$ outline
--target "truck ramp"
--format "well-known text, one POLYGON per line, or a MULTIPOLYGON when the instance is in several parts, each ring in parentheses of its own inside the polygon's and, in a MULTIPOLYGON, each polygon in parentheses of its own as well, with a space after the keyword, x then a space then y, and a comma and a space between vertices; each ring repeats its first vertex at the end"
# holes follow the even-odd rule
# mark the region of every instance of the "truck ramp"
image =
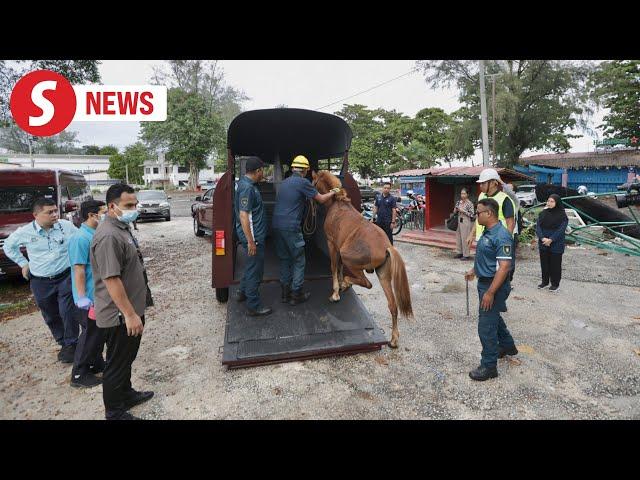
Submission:
POLYGON ((246 304, 235 301, 238 285, 231 285, 227 308, 227 319, 222 363, 229 368, 237 368, 302 360, 380 350, 382 345, 388 344, 383 331, 376 325, 362 302, 351 288, 341 294, 341 301, 333 304, 328 300, 332 286, 331 279, 326 277, 305 281, 305 290, 311 292, 311 297, 307 302, 294 306, 281 302, 280 284, 276 281, 260 284, 261 297, 265 305, 273 308, 273 313, 267 316, 253 317, 246 314, 246 304))

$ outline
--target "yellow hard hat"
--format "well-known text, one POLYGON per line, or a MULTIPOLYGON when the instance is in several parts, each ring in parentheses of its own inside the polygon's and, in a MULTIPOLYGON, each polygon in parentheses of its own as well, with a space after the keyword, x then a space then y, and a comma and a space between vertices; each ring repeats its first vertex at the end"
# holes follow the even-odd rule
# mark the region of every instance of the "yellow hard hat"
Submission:
POLYGON ((310 165, 308 160, 305 156, 301 155, 297 155, 294 159, 291 165, 292 168, 296 167, 299 168, 306 168, 306 169, 310 168, 310 165))

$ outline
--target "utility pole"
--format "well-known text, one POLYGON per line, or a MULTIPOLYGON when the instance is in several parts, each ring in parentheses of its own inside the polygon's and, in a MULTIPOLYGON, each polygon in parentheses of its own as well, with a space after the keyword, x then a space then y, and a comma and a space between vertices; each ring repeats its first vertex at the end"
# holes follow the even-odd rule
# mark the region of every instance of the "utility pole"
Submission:
POLYGON ((487 122, 486 101, 484 71, 484 61, 479 59, 479 61, 480 96, 481 117, 482 137, 483 163, 484 168, 489 166, 488 132, 487 122))
POLYGON ((28 143, 29 149, 30 160, 31 164, 31 168, 33 168, 35 167, 35 163, 32 151, 32 136, 29 134, 27 134, 28 143))
POLYGON ((128 165, 126 164, 125 163, 126 180, 126 184, 129 185, 129 180, 128 165))
POLYGON ((492 81, 492 133, 493 139, 492 143, 493 151, 493 160, 494 166, 497 166, 496 151, 496 127, 495 129, 496 122, 495 99, 495 75, 492 75, 491 79, 492 81))

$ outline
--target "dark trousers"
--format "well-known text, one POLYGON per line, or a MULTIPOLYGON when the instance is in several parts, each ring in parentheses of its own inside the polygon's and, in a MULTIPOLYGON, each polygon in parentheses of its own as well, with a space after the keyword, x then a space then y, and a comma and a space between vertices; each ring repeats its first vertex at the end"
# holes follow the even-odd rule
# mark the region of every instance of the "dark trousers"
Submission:
POLYGON ((542 277, 542 284, 548 284, 550 280, 552 286, 558 286, 561 280, 562 262, 563 253, 553 253, 547 249, 539 249, 542 277))
POLYGON ((30 281, 30 287, 35 299, 37 305, 41 311, 43 317, 46 324, 49 328, 55 340, 59 345, 64 347, 77 344, 79 332, 79 326, 76 314, 77 307, 74 302, 71 287, 71 276, 68 274, 61 278, 53 280, 38 278, 31 276, 30 281))
POLYGON ((481 360, 481 366, 489 368, 496 368, 500 347, 508 349, 516 345, 500 314, 501 312, 507 311, 506 302, 511 290, 510 283, 507 278, 505 282, 495 294, 494 301, 492 308, 487 311, 483 310, 480 304, 483 296, 490 286, 491 281, 478 281, 479 309, 479 315, 478 332, 482 347, 481 360))
POLYGON ((377 226, 378 226, 385 232, 388 237, 391 244, 393 245, 393 236, 391 226, 391 220, 387 221, 389 222, 383 221, 383 223, 378 223, 378 221, 375 222, 377 226))
MULTIPOLYGON (((107 349, 106 354, 106 363, 103 375, 103 399, 105 407, 105 414, 107 419, 116 418, 122 414, 126 409, 125 403, 132 391, 131 376, 132 364, 136 358, 141 340, 141 336, 128 336, 124 319, 120 317, 121 324, 115 327, 102 328, 107 349)), ((142 323, 145 324, 145 319, 142 315, 142 323)))
POLYGON ((514 277, 516 262, 516 256, 518 244, 519 243, 517 235, 515 235, 514 234, 512 251, 513 253, 511 265, 511 269, 508 277, 510 282, 512 282, 514 277))
POLYGON ((77 315, 78 322, 82 328, 75 352, 74 363, 72 371, 73 376, 79 375, 81 376, 89 373, 89 367, 93 366, 97 368, 104 367, 104 362, 102 354, 104 345, 104 333, 103 329, 98 328, 95 320, 88 319, 88 310, 77 308, 77 315))
MULTIPOLYGON (((260 241, 257 245, 256 252, 254 256, 247 255, 247 260, 239 288, 240 291, 244 292, 247 298, 247 307, 253 310, 257 310, 262 307, 259 292, 259 286, 263 278, 265 249, 264 241, 260 241)), ((248 251, 248 244, 242 243, 243 247, 248 251)))
POLYGON ((305 242, 301 231, 296 232, 274 229, 273 236, 277 254, 280 261, 280 283, 284 286, 289 286, 295 291, 299 291, 303 287, 306 262, 305 253, 305 242))

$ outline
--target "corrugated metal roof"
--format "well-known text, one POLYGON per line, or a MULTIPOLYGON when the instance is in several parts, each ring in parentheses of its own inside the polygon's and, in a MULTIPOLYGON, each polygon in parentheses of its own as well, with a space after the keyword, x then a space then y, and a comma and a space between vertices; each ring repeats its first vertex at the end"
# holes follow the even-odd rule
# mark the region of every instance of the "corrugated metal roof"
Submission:
MULTIPOLYGON (((479 177, 480 173, 486 168, 483 166, 470 167, 464 166, 462 167, 435 167, 427 169, 422 169, 404 170, 390 174, 388 175, 398 177, 405 176, 460 176, 479 177)), ((520 178, 529 180, 531 177, 528 176, 510 169, 500 167, 495 169, 502 176, 514 178, 520 178)))
POLYGON ((636 150, 622 150, 624 151, 604 152, 580 152, 536 155, 520 158, 519 163, 523 165, 528 165, 532 164, 559 168, 584 167, 600 168, 601 167, 617 167, 640 166, 640 153, 636 150))

